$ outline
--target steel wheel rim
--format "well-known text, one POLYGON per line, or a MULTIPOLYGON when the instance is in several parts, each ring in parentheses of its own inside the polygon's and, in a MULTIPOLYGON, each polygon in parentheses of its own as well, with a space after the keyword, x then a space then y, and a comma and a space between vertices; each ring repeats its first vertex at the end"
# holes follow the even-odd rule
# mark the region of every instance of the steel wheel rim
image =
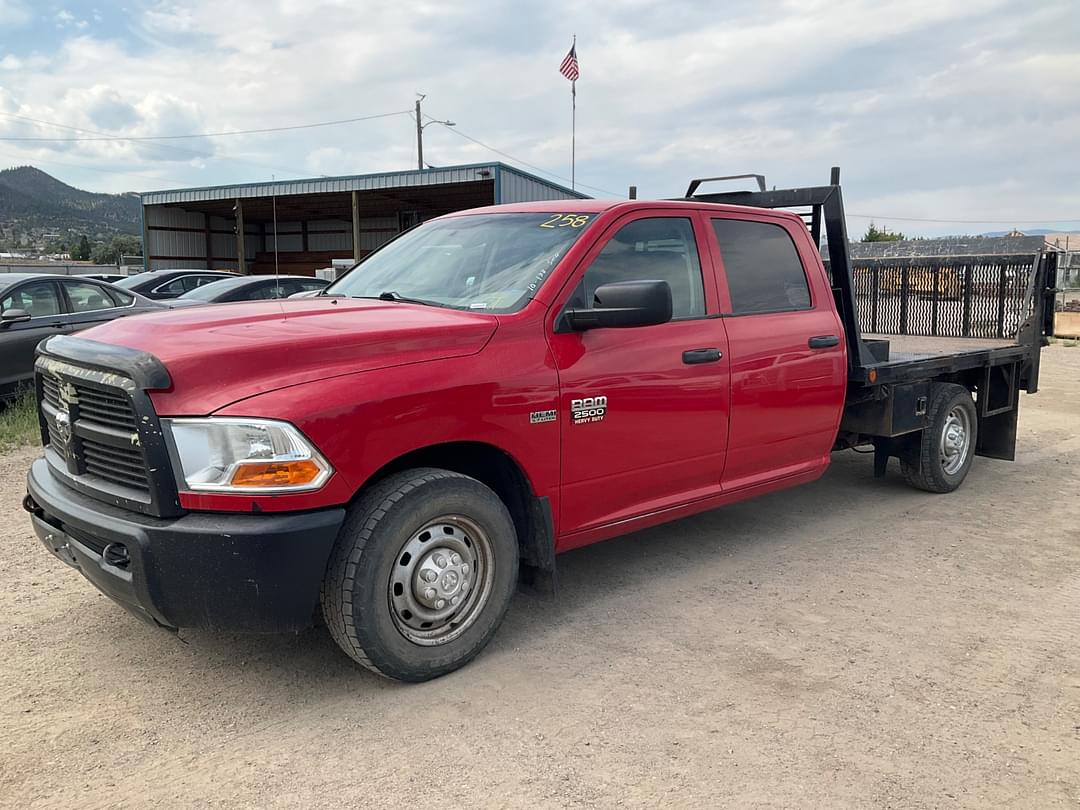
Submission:
POLYGON ((951 475, 956 474, 963 466, 969 454, 971 437, 969 413, 963 407, 958 406, 950 410, 945 420, 941 434, 939 449, 940 464, 945 473, 951 475))
POLYGON ((444 515, 427 522, 406 541, 398 551, 388 582, 388 597, 391 616, 398 631, 408 640, 421 646, 435 646, 448 643, 459 637, 476 621, 490 597, 494 575, 494 561, 491 542, 486 532, 473 521, 461 515, 444 515))

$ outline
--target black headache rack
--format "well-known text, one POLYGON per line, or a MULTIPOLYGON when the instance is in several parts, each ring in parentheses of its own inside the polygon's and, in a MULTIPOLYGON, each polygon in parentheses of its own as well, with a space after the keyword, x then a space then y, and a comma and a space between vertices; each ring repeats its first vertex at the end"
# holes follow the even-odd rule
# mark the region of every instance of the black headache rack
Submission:
MULTIPOLYGON (((800 214, 820 252, 823 233, 828 246, 821 256, 830 277, 835 302, 845 328, 848 354, 848 397, 838 445, 849 446, 884 437, 898 437, 925 428, 930 384, 934 382, 956 382, 976 392, 980 427, 977 453, 1000 458, 1013 458, 1019 390, 1035 393, 1038 387, 1040 350, 1052 333, 1053 295, 1056 279, 1056 253, 1043 251, 1035 260, 1023 295, 1025 316, 1018 325, 1015 341, 951 340, 924 351, 891 352, 889 338, 864 338, 860 320, 860 295, 849 250, 839 168, 834 166, 827 186, 767 190, 763 175, 751 174, 695 179, 689 184, 685 200, 773 209, 788 209, 800 214), (697 192, 704 182, 754 179, 759 190, 706 193, 697 192)), ((937 329, 939 270, 933 271, 933 322, 937 329)), ((972 285, 970 273, 964 282, 963 293, 970 297, 972 285)), ((902 284, 909 284, 909 273, 902 273, 902 284)), ((877 306, 876 287, 872 304, 877 306)), ((1002 290, 1006 273, 1002 268, 1002 290)))

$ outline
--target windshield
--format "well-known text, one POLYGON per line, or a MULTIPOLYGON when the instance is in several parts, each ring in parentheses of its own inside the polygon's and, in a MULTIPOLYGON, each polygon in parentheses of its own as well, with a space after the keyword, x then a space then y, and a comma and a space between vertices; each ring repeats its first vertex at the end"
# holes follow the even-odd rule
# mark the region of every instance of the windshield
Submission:
POLYGON ((376 297, 409 299, 441 306, 501 313, 518 311, 531 297, 596 215, 592 214, 508 213, 468 215, 433 221, 408 232, 369 257, 324 291, 328 294, 341 294, 353 297, 376 297))

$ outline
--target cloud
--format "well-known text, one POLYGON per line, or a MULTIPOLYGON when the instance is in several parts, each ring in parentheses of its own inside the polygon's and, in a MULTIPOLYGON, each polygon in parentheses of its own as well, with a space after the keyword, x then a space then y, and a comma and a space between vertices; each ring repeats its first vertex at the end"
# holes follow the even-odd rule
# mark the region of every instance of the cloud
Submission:
POLYGON ((73 28, 80 31, 87 29, 90 26, 88 21, 80 18, 67 9, 61 9, 54 14, 55 25, 57 29, 62 29, 73 28))
POLYGON ((22 0, 0 0, 0 25, 14 28, 23 26, 31 20, 32 16, 29 6, 22 0))
MULTIPOLYGON (((949 218, 951 207, 986 218, 1080 214, 1080 54, 1076 12, 1069 0, 913 0, 903 3, 839 0, 702 3, 691 0, 595 0, 566 14, 564 7, 479 0, 401 5, 285 0, 277 2, 191 0, 132 7, 127 26, 72 27, 91 10, 65 9, 65 33, 45 64, 5 73, 6 106, 22 115, 110 133, 157 135, 269 127, 411 110, 416 91, 426 93, 425 113, 458 122, 457 131, 431 126, 425 132, 425 158, 436 165, 501 158, 461 136, 462 132, 562 178, 570 176, 570 87, 556 70, 576 29, 582 76, 577 86, 577 177, 590 186, 621 193, 634 182, 644 195, 672 196, 693 176, 763 171, 778 185, 822 182, 832 164, 843 165, 848 207, 861 213, 949 218)), ((41 144, 25 155, 61 154, 72 163, 127 162, 133 172, 170 186, 238 182, 302 174, 336 174, 405 168, 415 162, 415 130, 407 114, 386 119, 289 133, 146 143, 112 142, 41 144)), ((132 187, 130 177, 88 174, 85 184, 118 190, 132 187)), ((33 135, 66 134, 22 122, 16 131, 33 135)), ((903 229, 908 232, 956 229, 943 223, 903 229)), ((14 4, 0 0, 0 21, 14 4)))
POLYGON ((135 107, 121 96, 117 91, 110 87, 101 85, 96 85, 86 92, 81 101, 85 106, 86 114, 96 127, 104 130, 115 131, 131 126, 139 120, 139 115, 135 107))

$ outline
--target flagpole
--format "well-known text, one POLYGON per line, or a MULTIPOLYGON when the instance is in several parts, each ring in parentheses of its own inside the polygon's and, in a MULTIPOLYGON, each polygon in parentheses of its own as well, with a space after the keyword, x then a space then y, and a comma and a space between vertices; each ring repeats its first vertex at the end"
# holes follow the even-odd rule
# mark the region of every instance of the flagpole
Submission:
MULTIPOLYGON (((572 153, 571 182, 572 190, 576 189, 575 175, 576 163, 576 79, 572 81, 572 153)), ((573 35, 572 50, 576 50, 576 34, 573 35)))

